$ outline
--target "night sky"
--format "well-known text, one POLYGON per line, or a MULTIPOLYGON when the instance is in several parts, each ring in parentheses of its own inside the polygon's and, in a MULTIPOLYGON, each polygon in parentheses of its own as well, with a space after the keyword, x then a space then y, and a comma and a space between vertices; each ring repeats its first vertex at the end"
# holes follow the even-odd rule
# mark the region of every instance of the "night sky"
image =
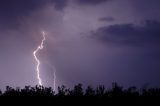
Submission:
POLYGON ((2 89, 7 85, 15 87, 18 86, 23 87, 27 85, 35 86, 38 82, 36 72, 36 66, 37 64, 33 56, 33 52, 41 42, 43 30, 47 33, 44 47, 45 48, 38 53, 38 57, 41 61, 40 74, 44 86, 53 86, 54 72, 56 67, 56 85, 65 85, 71 88, 74 84, 81 83, 85 86, 90 85, 96 86, 102 84, 109 88, 112 82, 116 82, 126 87, 133 85, 140 87, 147 85, 154 87, 160 87, 160 11, 160 0, 0 0, 0 89, 2 89))

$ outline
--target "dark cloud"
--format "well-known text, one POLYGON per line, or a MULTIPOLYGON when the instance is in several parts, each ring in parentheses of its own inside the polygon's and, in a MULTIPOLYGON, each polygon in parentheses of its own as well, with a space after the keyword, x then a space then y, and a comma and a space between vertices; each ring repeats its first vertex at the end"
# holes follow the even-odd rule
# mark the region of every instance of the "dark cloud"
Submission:
POLYGON ((43 1, 39 0, 11 0, 13 1, 7 0, 1 0, 0 3, 0 15, 1 13, 0 17, 0 21, 2 22, 6 21, 6 22, 14 20, 21 17, 22 16, 26 15, 27 14, 34 9, 41 6, 42 5, 41 2, 43 1), (39 1, 38 3, 37 5, 37 1, 39 1))
POLYGON ((111 1, 109 0, 77 0, 78 5, 79 4, 90 5, 96 5, 104 2, 111 1))
POLYGON ((155 43, 156 44, 160 42, 160 22, 148 20, 143 23, 143 25, 126 24, 119 24, 103 27, 99 28, 97 31, 92 33, 94 37, 95 38, 105 42, 117 43, 128 44, 151 44, 155 43))
POLYGON ((107 21, 112 21, 116 20, 112 17, 103 17, 98 20, 103 22, 106 21, 109 22, 107 21))
POLYGON ((160 0, 132 0, 131 2, 132 8, 133 6, 132 10, 133 14, 136 18, 139 18, 143 20, 145 19, 154 20, 159 20, 160 18, 159 10, 160 0))
POLYGON ((55 3, 55 8, 59 10, 62 10, 67 6, 68 0, 52 0, 53 3, 55 3))
POLYGON ((40 9, 44 7, 48 4, 48 5, 50 4, 54 6, 55 8, 55 9, 59 10, 63 10, 65 7, 67 3, 67 0, 0 0, 0 22, 1 26, 3 23, 3 27, 8 26, 13 26, 17 24, 17 20, 18 21, 29 15, 29 14, 35 10, 40 9))

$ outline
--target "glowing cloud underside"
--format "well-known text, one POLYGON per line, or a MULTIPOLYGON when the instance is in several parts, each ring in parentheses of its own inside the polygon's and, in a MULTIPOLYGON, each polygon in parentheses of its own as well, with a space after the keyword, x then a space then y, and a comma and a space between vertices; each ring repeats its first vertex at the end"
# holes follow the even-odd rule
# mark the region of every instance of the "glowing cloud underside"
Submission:
POLYGON ((39 85, 42 86, 42 79, 40 77, 40 68, 39 70, 40 64, 41 64, 39 58, 38 60, 37 53, 38 53, 40 49, 41 51, 44 47, 44 41, 46 40, 45 35, 46 35, 44 31, 43 34, 43 38, 41 42, 41 43, 33 53, 35 59, 37 63, 36 69, 38 82, 39 85))

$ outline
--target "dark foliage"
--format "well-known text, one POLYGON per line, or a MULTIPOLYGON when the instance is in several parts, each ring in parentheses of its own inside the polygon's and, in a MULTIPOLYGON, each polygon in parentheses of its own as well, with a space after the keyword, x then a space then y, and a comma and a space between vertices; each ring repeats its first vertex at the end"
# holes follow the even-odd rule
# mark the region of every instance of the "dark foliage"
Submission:
POLYGON ((89 86, 84 90, 82 84, 74 85, 76 86, 72 89, 70 89, 65 86, 58 87, 57 92, 56 94, 51 87, 35 86, 36 87, 26 86, 26 87, 22 89, 18 88, 15 89, 11 87, 7 86, 5 92, 0 91, 0 98, 9 97, 21 97, 19 98, 28 97, 26 98, 31 97, 29 98, 35 97, 39 98, 40 97, 50 98, 51 100, 53 99, 54 101, 63 100, 69 100, 67 99, 74 100, 82 100, 80 101, 86 100, 91 102, 92 103, 99 100, 102 102, 102 101, 106 103, 110 102, 111 104, 114 100, 114 103, 126 102, 137 103, 141 103, 150 102, 157 103, 154 101, 159 101, 160 95, 160 88, 148 88, 138 89, 135 87, 129 87, 128 89, 124 89, 116 83, 113 83, 111 89, 107 89, 102 85, 101 85, 96 88, 89 86))

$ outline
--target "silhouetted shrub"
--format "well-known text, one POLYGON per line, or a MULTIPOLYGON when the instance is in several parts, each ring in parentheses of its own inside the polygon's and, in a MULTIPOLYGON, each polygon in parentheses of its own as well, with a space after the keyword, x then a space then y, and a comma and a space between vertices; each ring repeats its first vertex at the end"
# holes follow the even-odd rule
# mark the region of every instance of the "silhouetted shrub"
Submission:
POLYGON ((83 92, 82 84, 77 84, 79 85, 75 85, 73 90, 69 90, 69 95, 72 96, 77 96, 78 97, 83 96, 84 93, 83 92))
POLYGON ((112 92, 112 97, 118 97, 123 96, 123 87, 120 86, 116 83, 112 83, 112 89, 111 94, 112 92))
POLYGON ((97 87, 96 90, 96 96, 101 97, 105 95, 105 87, 102 85, 101 85, 97 87))
POLYGON ((63 97, 67 95, 68 91, 68 88, 67 90, 66 86, 62 85, 61 87, 58 87, 58 92, 57 96, 63 97))
POLYGON ((95 90, 90 86, 88 86, 85 93, 85 96, 91 97, 92 95, 92 97, 95 96, 95 90))

